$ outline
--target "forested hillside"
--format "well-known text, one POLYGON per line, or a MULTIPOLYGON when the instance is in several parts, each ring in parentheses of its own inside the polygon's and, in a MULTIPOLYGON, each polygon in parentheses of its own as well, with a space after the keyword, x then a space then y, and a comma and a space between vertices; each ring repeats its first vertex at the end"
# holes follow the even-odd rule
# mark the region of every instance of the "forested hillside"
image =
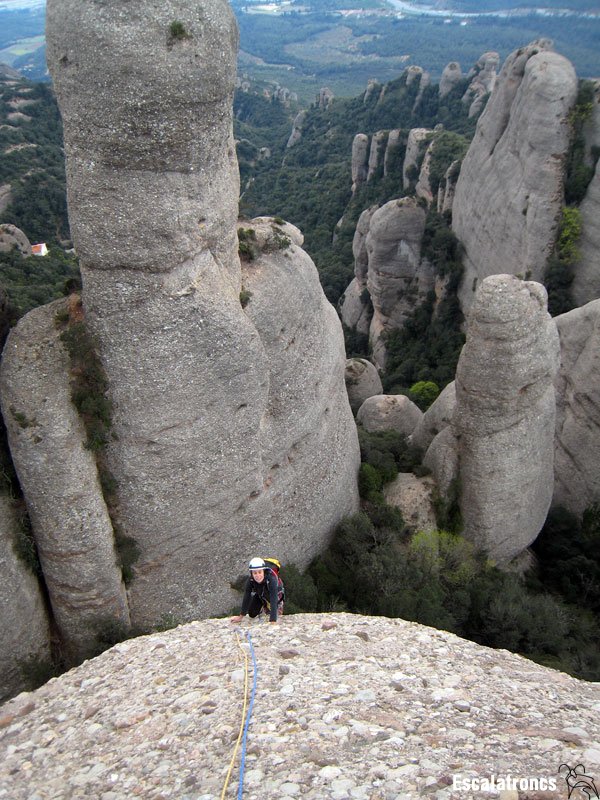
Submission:
POLYGON ((69 233, 67 211, 61 122, 55 100, 48 85, 5 79, 0 80, 0 185, 1 193, 0 222, 13 224, 23 231, 31 243, 45 242, 50 250, 49 256, 23 258, 16 252, 0 252, 0 285, 7 291, 16 316, 34 307, 60 296, 66 280, 77 279, 78 269, 74 257, 65 254, 69 233))

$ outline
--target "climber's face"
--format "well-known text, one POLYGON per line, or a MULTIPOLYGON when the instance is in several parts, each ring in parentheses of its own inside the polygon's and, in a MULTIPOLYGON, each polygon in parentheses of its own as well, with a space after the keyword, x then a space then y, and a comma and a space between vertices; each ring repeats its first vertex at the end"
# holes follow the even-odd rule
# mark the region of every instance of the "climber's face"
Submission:
POLYGON ((259 583, 263 582, 264 578, 264 570, 260 569, 258 570, 254 570, 251 572, 251 576, 255 582, 259 583))

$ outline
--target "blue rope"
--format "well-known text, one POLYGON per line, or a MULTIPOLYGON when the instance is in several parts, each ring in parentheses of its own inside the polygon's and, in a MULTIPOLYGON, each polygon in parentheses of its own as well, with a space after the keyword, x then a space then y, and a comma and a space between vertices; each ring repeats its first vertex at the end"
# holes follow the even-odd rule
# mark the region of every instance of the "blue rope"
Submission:
POLYGON ((239 781, 238 788, 238 800, 242 799, 246 751, 247 733, 252 713, 256 689, 258 673, 258 669, 250 632, 246 631, 253 663, 253 683, 251 697, 243 733, 239 781))

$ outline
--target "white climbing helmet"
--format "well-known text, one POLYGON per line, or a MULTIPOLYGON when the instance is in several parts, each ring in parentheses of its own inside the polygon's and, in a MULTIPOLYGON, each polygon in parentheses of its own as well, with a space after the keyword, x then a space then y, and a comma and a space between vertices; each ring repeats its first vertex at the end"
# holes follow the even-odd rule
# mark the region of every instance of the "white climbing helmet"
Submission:
POLYGON ((263 570, 266 568, 265 561, 261 558, 252 558, 249 564, 249 571, 263 570))

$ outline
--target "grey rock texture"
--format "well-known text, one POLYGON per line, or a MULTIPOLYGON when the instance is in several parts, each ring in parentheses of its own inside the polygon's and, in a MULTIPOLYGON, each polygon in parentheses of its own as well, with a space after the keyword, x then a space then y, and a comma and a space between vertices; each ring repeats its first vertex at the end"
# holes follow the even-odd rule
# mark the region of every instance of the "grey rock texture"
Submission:
POLYGON ((577 80, 573 67, 567 59, 546 49, 548 43, 536 42, 512 53, 504 63, 493 92, 477 124, 476 132, 462 165, 453 204, 453 229, 465 248, 465 271, 460 290, 460 299, 464 311, 471 305, 475 285, 488 275, 504 273, 519 274, 538 281, 543 277, 548 257, 553 247, 563 204, 563 177, 565 156, 569 146, 569 130, 568 115, 577 94, 577 80))
POLYGON ((341 299, 340 316, 343 323, 346 327, 356 331, 361 334, 368 335, 372 316, 372 307, 369 301, 368 293, 365 286, 359 282, 358 278, 354 278, 346 289, 341 299))
POLYGON ((11 184, 8 183, 0 185, 0 213, 3 213, 12 201, 12 188, 11 184))
POLYGON ((557 408, 556 420, 554 505, 562 505, 579 516, 591 503, 600 501, 600 476, 598 470, 600 459, 600 411, 598 403, 600 388, 600 300, 596 300, 555 318, 560 338, 561 364, 555 383, 557 408))
POLYGON ((371 219, 366 241, 368 257, 368 271, 367 286, 370 293, 374 311, 370 332, 374 361, 380 369, 385 366, 385 344, 381 334, 388 329, 400 328, 415 306, 421 303, 434 284, 433 268, 421 258, 421 243, 425 222, 425 213, 413 197, 388 202, 374 213, 371 219))
POLYGON ((85 446, 86 436, 82 422, 71 400, 69 360, 55 323, 55 314, 66 307, 62 300, 33 310, 20 320, 7 339, 0 368, 0 396, 12 457, 26 501, 52 610, 64 647, 67 661, 79 659, 97 651, 97 634, 109 622, 127 627, 129 619, 125 589, 117 562, 113 529, 103 497, 94 456, 85 446))
POLYGON ((366 399, 372 396, 382 394, 383 389, 378 371, 372 363, 365 359, 361 358, 353 358, 346 361, 345 376, 346 385, 349 401, 352 408, 355 412, 358 411, 366 399))
POLYGON ((15 503, 7 493, 1 493, 0 498, 0 572, 2 579, 0 594, 0 615, 2 622, 0 629, 0 703, 23 689, 24 679, 20 665, 31 660, 37 663, 50 660, 50 629, 39 582, 32 572, 16 555, 15 541, 19 533, 19 521, 15 503))
POLYGON ((446 171, 443 179, 438 186, 437 207, 438 213, 443 213, 452 211, 457 179, 460 171, 461 162, 455 160, 446 171))
POLYGON ((355 276, 362 286, 366 286, 367 281, 369 256, 367 248, 367 238, 372 218, 379 206, 373 205, 363 211, 359 217, 353 238, 352 249, 354 258, 355 270, 354 268, 355 276))
POLYGON ((392 160, 393 159, 401 144, 401 135, 402 133, 400 129, 392 129, 389 133, 384 156, 384 178, 389 174, 392 160))
POLYGON ((431 129, 421 128, 414 128, 409 131, 403 167, 403 188, 408 189, 412 181, 416 180, 410 174, 416 169, 418 173, 423 153, 426 148, 425 143, 430 137, 432 133, 431 129))
POLYGON ((437 434, 450 425, 456 404, 456 394, 454 380, 445 387, 436 399, 424 413, 411 435, 411 444, 426 451, 437 434))
POLYGON ((334 99, 334 94, 332 90, 327 87, 322 87, 319 92, 319 94, 317 97, 317 103, 319 108, 326 109, 329 107, 334 99))
POLYGON ((368 264, 368 254, 366 246, 366 241, 371 219, 377 209, 375 205, 363 211, 360 216, 356 227, 352 246, 354 258, 354 267, 355 277, 345 291, 341 301, 340 313, 342 321, 347 327, 361 333, 368 335, 372 316, 372 307, 366 295, 368 264))
POLYGON ((440 98, 444 97, 452 91, 460 82, 463 77, 461 68, 459 62, 451 62, 443 69, 439 85, 439 94, 440 98))
MULTIPOLYGON (((164 797, 216 800, 221 797, 242 714, 249 632, 258 668, 258 688, 249 729, 243 799, 303 797, 307 800, 410 800, 430 796, 438 800, 464 800, 496 793, 464 791, 460 782, 473 777, 534 777, 561 781, 556 792, 544 792, 545 800, 567 796, 564 780, 557 772, 558 765, 584 763, 588 774, 597 776, 600 766, 599 737, 600 688, 502 650, 486 648, 448 633, 399 619, 341 614, 302 614, 286 617, 276 626, 248 623, 240 632, 240 645, 227 620, 207 620, 120 644, 33 692, 14 699, 2 708, 0 735, 0 782, 11 800, 32 800, 32 786, 51 797, 83 798, 164 797)), ((235 796, 238 782, 237 763, 225 797, 235 796)), ((514 800, 518 791, 510 791, 500 800, 514 800)))
MULTIPOLYGON (((0 225, 0 252, 8 252, 15 248, 17 248, 23 257, 31 256, 32 252, 31 244, 25 234, 18 227, 7 223, 0 225)), ((10 185, 8 188, 10 194, 10 185)))
POLYGON ((459 479, 459 444, 452 428, 449 426, 442 429, 433 440, 428 448, 423 461, 423 465, 431 470, 439 493, 442 498, 448 499, 452 491, 452 484, 459 479))
POLYGON ((352 146, 351 168, 352 182, 352 193, 354 194, 357 188, 361 185, 366 182, 368 172, 369 138, 366 134, 360 134, 355 135, 352 146))
POLYGON ((464 535, 486 551, 499 563, 505 563, 530 545, 542 528, 552 497, 555 412, 554 381, 559 361, 559 344, 556 326, 548 314, 546 290, 540 284, 522 281, 512 275, 496 275, 485 279, 477 293, 468 321, 467 338, 458 363, 455 385, 457 402, 452 427, 459 444, 461 489, 460 504, 465 526, 464 535))
POLYGON ((578 248, 580 255, 574 271, 574 277, 571 289, 573 298, 576 304, 580 306, 600 297, 600 159, 596 166, 595 174, 589 185, 585 196, 579 208, 581 216, 582 231, 578 244, 578 248))
POLYGON ((375 94, 380 94, 381 84, 375 79, 368 79, 367 86, 363 95, 363 104, 367 104, 371 97, 375 94))
POLYGON ((403 395, 387 395, 381 394, 367 398, 360 407, 357 416, 357 422, 370 432, 375 432, 391 430, 409 436, 423 416, 423 412, 407 397, 403 395))
POLYGON ((435 490, 434 480, 430 477, 419 478, 412 473, 400 473, 395 480, 384 486, 384 495, 386 503, 400 509, 406 524, 413 531, 429 531, 436 530, 437 526, 432 497, 435 490))
POLYGON ((307 114, 307 110, 301 110, 294 119, 290 136, 286 145, 287 150, 299 142, 302 136, 302 130, 307 114))
POLYGON ((416 196, 425 200, 428 206, 433 202, 433 196, 430 181, 430 168, 432 155, 435 147, 436 140, 434 138, 428 145, 424 155, 415 189, 416 196))
POLYGON ((497 71, 500 61, 500 57, 498 53, 494 51, 490 51, 483 54, 469 72, 467 77, 470 78, 470 83, 462 99, 464 103, 469 105, 469 117, 473 117, 480 113, 485 96, 493 91, 497 77, 497 71))
POLYGON ((385 158, 385 149, 382 144, 387 141, 388 135, 387 131, 378 131, 372 136, 369 154, 367 173, 367 183, 373 177, 382 159, 382 153, 385 158))
POLYGON ((587 166, 593 166, 594 160, 594 148, 600 147, 600 79, 593 80, 593 89, 592 112, 584 124, 583 132, 585 143, 585 158, 587 166))
POLYGON ((126 9, 116 0, 98 5, 56 0, 47 7, 48 59, 64 121, 71 228, 82 265, 86 320, 98 341, 114 407, 114 438, 106 455, 119 489, 118 523, 142 551, 128 595, 132 621, 143 626, 169 614, 182 621, 229 609, 234 598, 228 579, 249 554, 275 549, 282 559, 304 565, 326 541, 333 518, 356 508, 357 439, 343 384, 344 357, 340 326, 320 289, 315 267, 275 222, 267 245, 242 276, 237 241, 238 174, 232 132, 232 100, 236 68, 237 27, 226 0, 207 0, 198 6, 179 0, 133 0, 126 9), (244 310, 239 298, 242 284, 252 298, 244 310))
POLYGON ((406 71, 406 86, 410 87, 415 81, 418 82, 418 89, 412 109, 413 113, 417 110, 421 102, 425 88, 431 84, 431 76, 420 66, 412 65, 406 71))

